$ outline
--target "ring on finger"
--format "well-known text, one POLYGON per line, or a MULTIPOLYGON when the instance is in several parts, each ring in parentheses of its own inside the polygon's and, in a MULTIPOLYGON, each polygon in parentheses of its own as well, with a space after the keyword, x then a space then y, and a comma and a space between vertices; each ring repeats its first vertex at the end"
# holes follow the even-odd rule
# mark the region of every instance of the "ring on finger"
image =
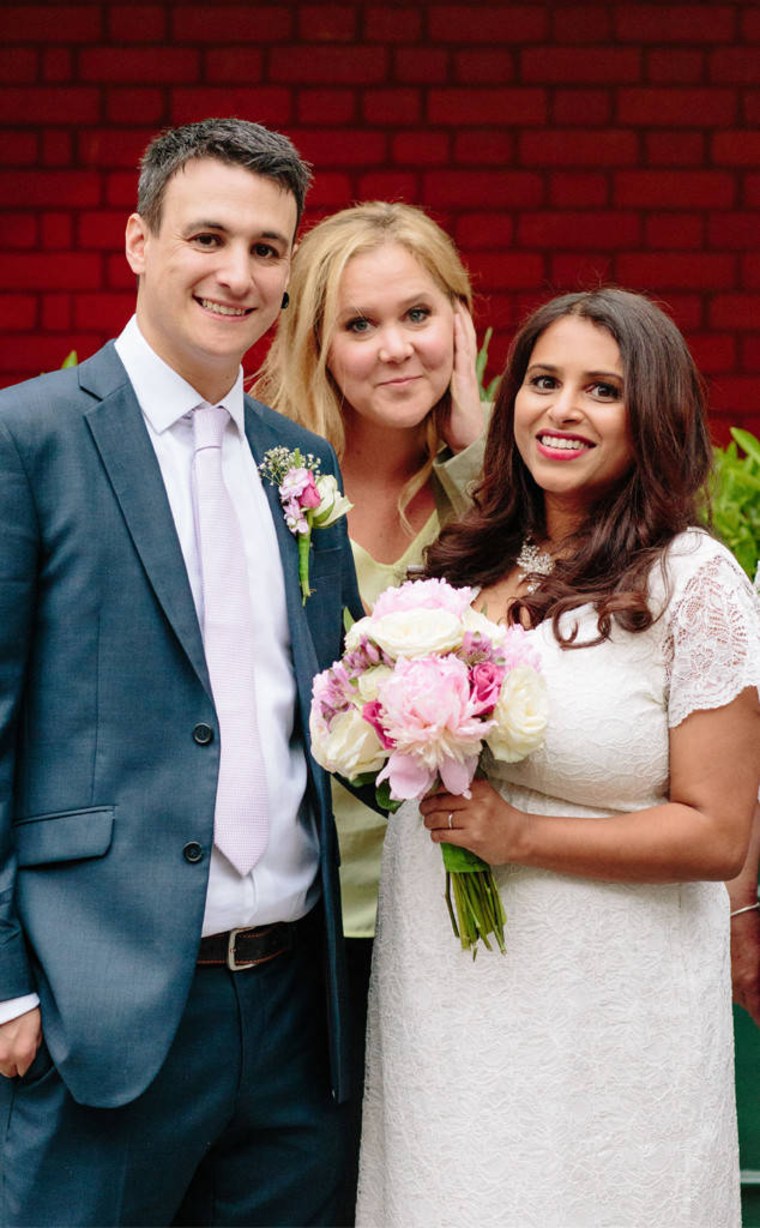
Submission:
POLYGON ((448 827, 450 831, 453 827, 453 812, 449 812, 448 817, 448 827))

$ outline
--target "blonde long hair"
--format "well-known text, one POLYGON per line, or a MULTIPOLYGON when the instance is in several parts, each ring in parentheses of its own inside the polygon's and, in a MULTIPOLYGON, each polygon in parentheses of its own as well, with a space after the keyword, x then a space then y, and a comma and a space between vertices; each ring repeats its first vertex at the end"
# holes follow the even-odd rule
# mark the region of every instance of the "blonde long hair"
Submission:
MULTIPOLYGON (((336 324, 339 284, 350 259, 391 243, 401 245, 421 264, 452 303, 459 301, 472 310, 472 292, 468 275, 451 238, 420 209, 406 204, 374 201, 347 208, 321 221, 306 234, 294 255, 289 286, 290 306, 280 317, 276 335, 252 389, 256 397, 329 440, 341 458, 345 449, 345 430, 342 408, 343 396, 326 364, 336 324)), ((448 391, 427 417, 424 463, 407 485, 401 499, 401 513, 428 478, 442 438, 442 427, 451 411, 448 391)))

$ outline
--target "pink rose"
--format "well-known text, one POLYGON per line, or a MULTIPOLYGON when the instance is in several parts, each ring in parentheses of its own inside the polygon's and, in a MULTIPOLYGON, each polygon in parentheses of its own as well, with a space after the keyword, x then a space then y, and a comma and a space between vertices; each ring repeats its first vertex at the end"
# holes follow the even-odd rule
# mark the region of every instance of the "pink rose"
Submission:
POLYGON ((302 508, 311 509, 319 507, 321 499, 312 471, 308 471, 308 480, 299 497, 299 502, 302 508))
POLYGON ((472 705, 475 712, 480 715, 490 715, 497 703, 506 671, 504 667, 490 662, 483 662, 475 665, 470 669, 469 674, 472 705))

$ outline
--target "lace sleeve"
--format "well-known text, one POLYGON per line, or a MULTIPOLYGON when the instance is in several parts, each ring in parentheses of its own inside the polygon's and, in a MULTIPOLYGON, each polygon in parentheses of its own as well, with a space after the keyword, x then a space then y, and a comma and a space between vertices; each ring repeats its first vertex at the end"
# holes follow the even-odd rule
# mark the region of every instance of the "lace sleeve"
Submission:
POLYGON ((753 685, 760 689, 760 603, 747 578, 728 552, 718 547, 719 551, 700 565, 679 591, 677 587, 667 618, 669 624, 665 642, 665 663, 668 688, 668 721, 671 728, 678 726, 692 711, 713 709, 729 703, 746 687, 753 685))

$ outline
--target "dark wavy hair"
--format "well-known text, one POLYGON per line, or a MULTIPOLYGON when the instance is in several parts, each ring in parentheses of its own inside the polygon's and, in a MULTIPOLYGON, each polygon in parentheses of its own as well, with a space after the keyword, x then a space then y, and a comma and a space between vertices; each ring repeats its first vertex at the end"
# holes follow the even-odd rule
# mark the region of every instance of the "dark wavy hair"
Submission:
POLYGON ((646 297, 614 287, 559 296, 530 314, 514 338, 496 399, 486 446, 483 474, 469 512, 461 520, 446 527, 426 555, 426 576, 447 578, 452 584, 485 586, 497 582, 514 566, 522 544, 529 537, 541 542, 546 532, 543 492, 532 477, 514 443, 514 405, 538 338, 557 320, 571 315, 608 331, 620 349, 633 458, 630 468, 592 504, 583 522, 567 540, 551 574, 539 581, 535 590, 510 606, 510 622, 526 618, 531 627, 551 618, 555 636, 564 647, 582 647, 609 637, 613 620, 628 631, 643 631, 655 620, 647 599, 647 576, 676 534, 699 521, 712 455, 707 423, 705 386, 681 333, 668 316, 646 297), (563 614, 590 602, 597 610, 598 639, 576 643, 577 628, 561 635, 559 622, 563 614))

